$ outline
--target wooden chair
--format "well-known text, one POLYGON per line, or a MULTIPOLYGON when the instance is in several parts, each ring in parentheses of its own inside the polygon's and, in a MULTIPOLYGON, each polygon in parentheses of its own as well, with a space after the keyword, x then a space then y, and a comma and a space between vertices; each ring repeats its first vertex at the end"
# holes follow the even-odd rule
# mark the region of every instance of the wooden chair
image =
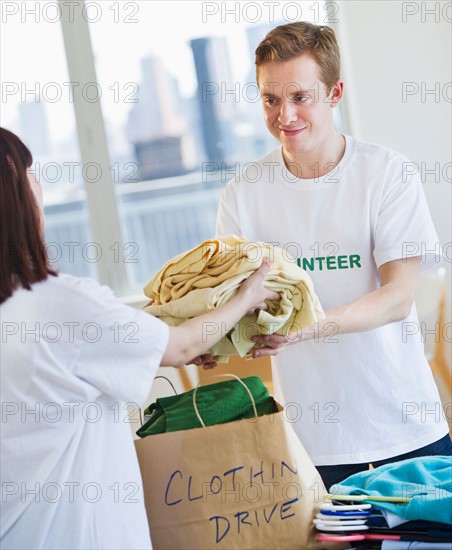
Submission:
MULTIPOLYGON (((451 355, 452 347, 447 332, 447 321, 446 317, 447 307, 447 295, 446 272, 444 266, 421 274, 416 296, 416 304, 421 325, 420 330, 424 331, 423 326, 430 331, 434 330, 434 334, 427 333, 431 337, 425 339, 425 352, 437 384, 444 405, 451 403, 452 399, 452 384, 451 355)), ((452 422, 449 418, 450 430, 452 435, 452 422)))
MULTIPOLYGON (((273 394, 273 389, 271 363, 270 358, 266 357, 252 360, 243 359, 238 356, 230 356, 228 364, 221 364, 216 368, 212 370, 205 370, 201 368, 198 368, 199 380, 203 381, 213 374, 234 374, 240 377, 255 376, 259 376, 267 387, 270 393, 273 394)), ((212 379, 212 383, 219 382, 215 379, 212 379)))

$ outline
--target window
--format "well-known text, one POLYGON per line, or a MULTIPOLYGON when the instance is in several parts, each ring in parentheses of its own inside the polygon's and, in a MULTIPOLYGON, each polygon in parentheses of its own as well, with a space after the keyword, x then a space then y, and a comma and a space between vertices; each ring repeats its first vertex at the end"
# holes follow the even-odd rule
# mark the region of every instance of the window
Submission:
POLYGON ((86 245, 92 241, 88 220, 82 168, 75 122, 72 93, 70 87, 60 23, 55 17, 57 10, 49 5, 44 13, 36 2, 5 2, 3 6, 1 32, 1 53, 2 97, 0 106, 2 126, 18 134, 31 150, 34 161, 32 168, 43 187, 46 219, 46 238, 49 257, 55 267, 69 273, 82 276, 96 276, 94 251, 86 245))
POLYGON ((3 56, 3 76, 13 87, 4 102, 8 111, 2 122, 27 140, 39 166, 46 199, 47 235, 50 256, 54 255, 63 270, 80 275, 90 275, 111 286, 117 294, 136 294, 160 266, 171 257, 214 235, 216 211, 221 190, 238 169, 268 152, 278 144, 265 128, 255 81, 253 60, 255 47, 273 26, 302 18, 323 24, 332 14, 321 1, 305 4, 291 2, 261 3, 178 1, 147 1, 125 2, 105 0, 84 2, 4 2, 8 25, 2 25, 3 42, 14 55, 3 56), (38 86, 42 101, 26 102, 13 85, 20 82, 26 66, 27 83, 18 86, 38 86), (60 22, 63 30, 65 47, 61 39, 60 22), (75 137, 76 118, 78 142, 75 137))
POLYGON ((115 187, 127 254, 125 260, 132 289, 139 290, 169 258, 214 236, 216 211, 221 190, 233 174, 237 163, 256 159, 273 146, 273 139, 265 130, 258 99, 252 103, 247 97, 256 98, 251 62, 254 45, 268 32, 268 25, 261 23, 247 32, 246 22, 225 24, 219 19, 207 24, 202 2, 139 2, 129 4, 118 17, 105 20, 102 24, 91 22, 90 27, 99 85, 103 91, 102 103, 111 163, 115 168, 115 187))

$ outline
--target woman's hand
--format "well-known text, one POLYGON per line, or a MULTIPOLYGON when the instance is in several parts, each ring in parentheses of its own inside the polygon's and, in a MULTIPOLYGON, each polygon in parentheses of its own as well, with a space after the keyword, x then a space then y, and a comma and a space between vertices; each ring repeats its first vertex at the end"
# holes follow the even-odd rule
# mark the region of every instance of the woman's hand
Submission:
POLYGON ((270 267, 270 263, 268 258, 264 256, 261 266, 242 283, 237 293, 236 298, 239 298, 249 304, 247 315, 251 315, 256 310, 267 310, 268 306, 265 300, 280 300, 280 296, 277 292, 266 289, 263 284, 270 267))
MULTIPOLYGON (((269 270, 270 264, 268 258, 264 258, 260 267, 242 283, 234 299, 247 302, 247 315, 250 315, 259 309, 265 310, 269 308, 265 300, 280 300, 280 296, 277 292, 266 289, 264 285, 265 277, 269 270)), ((201 367, 205 370, 209 370, 217 367, 217 363, 213 359, 212 355, 208 354, 204 354, 189 361, 188 364, 194 364, 201 367)))

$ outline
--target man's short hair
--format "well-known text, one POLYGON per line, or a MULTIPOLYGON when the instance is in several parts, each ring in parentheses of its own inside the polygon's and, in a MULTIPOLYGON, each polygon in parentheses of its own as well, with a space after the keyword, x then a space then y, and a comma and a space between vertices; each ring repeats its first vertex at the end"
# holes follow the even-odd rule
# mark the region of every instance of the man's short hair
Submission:
POLYGON ((256 78, 258 80, 259 67, 273 61, 277 62, 290 60, 304 54, 312 56, 319 66, 321 81, 326 84, 328 94, 334 84, 340 77, 340 53, 335 34, 331 27, 313 24, 303 21, 278 26, 270 31, 258 46, 255 52, 256 78))

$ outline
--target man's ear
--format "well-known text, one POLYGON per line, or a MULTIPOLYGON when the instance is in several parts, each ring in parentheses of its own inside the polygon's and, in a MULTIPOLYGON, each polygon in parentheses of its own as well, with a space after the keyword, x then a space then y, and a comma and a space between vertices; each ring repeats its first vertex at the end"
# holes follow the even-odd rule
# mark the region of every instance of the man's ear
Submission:
POLYGON ((341 100, 343 96, 344 88, 344 84, 342 80, 339 80, 334 83, 332 87, 329 95, 328 98, 327 98, 332 108, 335 108, 341 100))

